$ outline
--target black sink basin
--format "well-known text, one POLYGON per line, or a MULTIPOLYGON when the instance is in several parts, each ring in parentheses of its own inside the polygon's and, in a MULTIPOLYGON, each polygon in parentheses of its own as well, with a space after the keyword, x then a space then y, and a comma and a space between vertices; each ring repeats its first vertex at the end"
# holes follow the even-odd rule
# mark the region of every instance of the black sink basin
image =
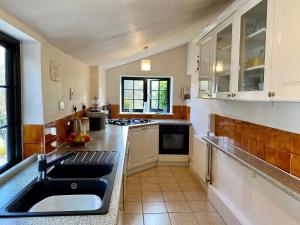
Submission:
MULTIPOLYGON (((0 209, 0 217, 17 217, 40 216, 56 216, 79 215, 104 214, 108 212, 117 166, 119 155, 114 152, 114 157, 106 158, 106 160, 98 160, 93 162, 89 159, 88 162, 79 163, 74 160, 71 162, 66 161, 62 164, 55 165, 48 173, 45 180, 40 180, 37 178, 29 184, 13 199, 0 209), (102 203, 101 207, 93 210, 66 211, 65 208, 60 211, 50 211, 48 210, 36 212, 29 211, 31 207, 48 197, 52 197, 54 196, 59 198, 66 195, 72 198, 81 195, 91 195, 101 199, 102 203)), ((110 153, 105 155, 112 155, 110 153)))
POLYGON ((47 175, 50 178, 99 178, 111 173, 114 164, 110 163, 108 164, 96 164, 92 165, 82 164, 75 164, 73 165, 69 164, 63 165, 65 164, 59 164, 55 166, 54 167, 47 175))
POLYGON ((49 216, 54 215, 71 215, 84 213, 93 214, 101 214, 107 212, 107 208, 109 200, 107 202, 107 182, 102 179, 97 180, 45 180, 41 181, 35 180, 22 191, 6 208, 7 215, 14 216, 40 216, 45 215, 49 216), (28 212, 31 207, 42 200, 46 198, 51 196, 64 195, 78 195, 89 194, 96 195, 102 199, 103 203, 102 207, 97 210, 89 211, 76 211, 54 212, 28 212))

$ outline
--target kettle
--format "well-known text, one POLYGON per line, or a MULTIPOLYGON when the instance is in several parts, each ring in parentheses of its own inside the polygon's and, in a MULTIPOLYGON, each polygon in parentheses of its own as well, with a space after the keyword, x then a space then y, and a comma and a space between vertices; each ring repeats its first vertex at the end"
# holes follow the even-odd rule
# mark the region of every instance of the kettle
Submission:
POLYGON ((71 132, 78 133, 82 132, 83 130, 82 124, 80 119, 76 117, 77 107, 75 106, 73 106, 74 112, 75 112, 74 117, 70 122, 71 130, 71 132))

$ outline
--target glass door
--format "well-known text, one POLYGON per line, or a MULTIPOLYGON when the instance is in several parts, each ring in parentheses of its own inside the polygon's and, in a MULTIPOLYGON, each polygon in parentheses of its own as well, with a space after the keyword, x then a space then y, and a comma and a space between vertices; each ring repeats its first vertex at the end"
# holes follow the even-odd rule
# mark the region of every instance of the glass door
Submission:
POLYGON ((265 56, 266 46, 267 24, 267 0, 263 0, 250 9, 241 16, 240 33, 240 52, 239 67, 240 65, 238 84, 238 92, 260 92, 265 91, 265 56))
POLYGON ((211 98, 212 96, 212 88, 213 68, 213 60, 212 49, 213 42, 212 33, 211 33, 209 34, 208 34, 200 40, 200 47, 199 68, 199 97, 202 98, 211 98))
POLYGON ((219 32, 217 32, 216 37, 216 48, 215 71, 215 84, 214 89, 217 98, 227 98, 229 93, 231 90, 231 68, 232 46, 232 33, 233 27, 231 21, 230 23, 226 22, 226 24, 222 25, 219 32))

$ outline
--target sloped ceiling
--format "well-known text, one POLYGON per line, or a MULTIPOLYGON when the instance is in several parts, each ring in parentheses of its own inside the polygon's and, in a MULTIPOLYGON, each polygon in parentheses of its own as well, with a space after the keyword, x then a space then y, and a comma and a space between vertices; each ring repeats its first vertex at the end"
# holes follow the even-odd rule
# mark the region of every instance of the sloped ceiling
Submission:
POLYGON ((23 22, 40 34, 51 43, 66 53, 89 65, 94 65, 98 64, 108 67, 118 64, 143 55, 142 47, 148 44, 150 48, 149 52, 163 50, 185 43, 199 31, 197 26, 203 17, 213 8, 221 4, 226 4, 232 0, 62 0, 0 0, 0 7, 7 12, 23 22))

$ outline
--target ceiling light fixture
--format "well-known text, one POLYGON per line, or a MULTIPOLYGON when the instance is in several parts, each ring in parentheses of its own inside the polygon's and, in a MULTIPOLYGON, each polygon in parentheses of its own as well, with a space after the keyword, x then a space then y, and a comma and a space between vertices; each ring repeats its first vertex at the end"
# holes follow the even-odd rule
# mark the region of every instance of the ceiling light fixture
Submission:
POLYGON ((143 48, 146 52, 146 56, 145 58, 141 60, 141 70, 144 71, 150 71, 151 69, 151 63, 150 59, 147 59, 147 54, 148 46, 146 46, 143 48))

